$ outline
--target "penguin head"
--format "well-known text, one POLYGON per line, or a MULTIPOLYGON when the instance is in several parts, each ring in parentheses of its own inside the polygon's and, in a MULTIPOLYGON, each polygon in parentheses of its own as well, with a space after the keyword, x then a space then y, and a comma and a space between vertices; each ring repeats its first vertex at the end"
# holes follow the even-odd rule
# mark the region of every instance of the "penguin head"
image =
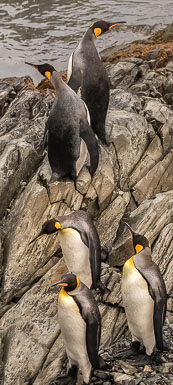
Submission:
POLYGON ((39 239, 47 235, 53 234, 54 233, 58 231, 59 230, 61 230, 61 224, 54 218, 50 220, 49 220, 44 223, 40 232, 33 240, 31 240, 29 244, 30 244, 39 239))
POLYGON ((77 276, 72 273, 68 273, 62 277, 60 281, 54 283, 51 287, 54 286, 64 287, 64 290, 68 292, 69 292, 76 289, 79 285, 80 284, 80 280, 79 280, 78 276, 77 276))
POLYGON ((101 20, 99 21, 98 21, 91 25, 90 28, 93 32, 95 36, 96 37, 97 37, 102 34, 111 29, 117 25, 125 23, 125 21, 121 21, 113 23, 108 22, 101 20))
POLYGON ((50 80, 52 75, 54 71, 56 71, 54 67, 52 65, 45 63, 46 64, 37 65, 27 62, 24 63, 32 66, 36 69, 44 76, 49 80, 50 80))
POLYGON ((133 231, 133 229, 125 222, 124 222, 126 226, 127 226, 133 241, 133 246, 136 253, 136 254, 138 253, 147 247, 151 248, 151 246, 147 238, 144 236, 133 231))

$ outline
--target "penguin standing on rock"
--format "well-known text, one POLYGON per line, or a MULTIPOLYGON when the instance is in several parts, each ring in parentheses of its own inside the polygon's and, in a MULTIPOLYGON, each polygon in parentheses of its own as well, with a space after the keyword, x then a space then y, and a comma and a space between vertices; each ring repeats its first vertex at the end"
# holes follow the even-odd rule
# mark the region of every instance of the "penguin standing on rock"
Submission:
POLYGON ((122 287, 122 296, 126 314, 128 325, 132 335, 132 347, 121 351, 114 357, 129 357, 138 353, 141 341, 145 347, 146 355, 144 359, 134 360, 134 364, 143 365, 150 362, 154 354, 154 350, 156 346, 161 352, 163 349, 163 345, 162 330, 166 314, 167 298, 166 287, 158 266, 152 261, 150 244, 145 236, 135 233, 130 226, 126 224, 132 237, 134 249, 136 254, 126 261, 123 268, 122 287))
POLYGON ((62 277, 60 281, 51 286, 56 286, 63 287, 59 293, 58 304, 58 318, 68 358, 69 369, 67 375, 56 379, 60 381, 60 385, 75 385, 77 381, 77 374, 78 368, 80 368, 83 376, 84 384, 89 384, 92 368, 105 369, 106 365, 103 359, 98 356, 98 351, 100 342, 101 328, 101 316, 96 302, 91 292, 86 285, 83 284, 75 274, 67 274, 62 277))
POLYGON ((45 128, 45 140, 48 146, 48 157, 52 172, 51 183, 64 177, 69 177, 73 180, 75 180, 80 170, 83 166, 87 157, 87 151, 89 152, 90 160, 90 167, 89 171, 93 176, 98 164, 98 147, 96 138, 89 124, 89 114, 86 105, 79 97, 62 79, 58 72, 49 64, 37 65, 25 62, 35 68, 44 76, 51 81, 56 91, 56 98, 51 109, 45 128))
POLYGON ((69 60, 67 75, 68 84, 76 93, 80 88, 81 97, 85 102, 89 110, 91 121, 91 126, 94 131, 102 142, 103 144, 106 143, 105 132, 105 123, 109 100, 109 80, 105 69, 100 59, 100 57, 95 46, 95 38, 108 31, 118 24, 126 23, 123 21, 112 23, 100 20, 96 22, 89 27, 75 51, 72 54, 69 60))
POLYGON ((55 219, 48 220, 43 224, 41 232, 29 243, 31 243, 46 235, 58 232, 63 255, 64 259, 69 271, 79 276, 81 280, 87 287, 91 288, 92 285, 95 290, 98 286, 102 291, 103 289, 100 279, 101 265, 101 252, 99 236, 93 223, 88 214, 85 211, 79 210, 63 216, 59 216, 55 219))

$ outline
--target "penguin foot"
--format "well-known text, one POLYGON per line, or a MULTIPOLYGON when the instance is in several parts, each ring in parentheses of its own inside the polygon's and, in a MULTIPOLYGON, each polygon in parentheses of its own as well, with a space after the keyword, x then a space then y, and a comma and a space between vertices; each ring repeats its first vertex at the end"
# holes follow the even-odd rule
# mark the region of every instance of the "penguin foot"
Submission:
POLYGON ((119 358, 122 359, 137 355, 139 351, 140 346, 140 342, 139 341, 136 341, 132 342, 132 343, 130 348, 125 348, 119 351, 118 353, 114 354, 114 358, 119 359, 119 358))
POLYGON ((77 372, 78 370, 76 366, 72 366, 69 370, 67 375, 65 376, 59 376, 56 380, 59 384, 60 385, 76 385, 77 381, 77 372))

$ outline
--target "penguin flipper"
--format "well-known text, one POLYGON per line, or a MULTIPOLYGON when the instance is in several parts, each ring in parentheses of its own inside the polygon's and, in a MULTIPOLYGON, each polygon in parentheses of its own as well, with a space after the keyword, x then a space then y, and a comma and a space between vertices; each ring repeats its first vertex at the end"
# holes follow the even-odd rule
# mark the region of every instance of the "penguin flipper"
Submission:
POLYGON ((95 300, 90 289, 81 282, 80 284, 82 289, 81 293, 72 296, 79 308, 80 313, 82 317, 86 324, 86 344, 89 360, 93 368, 100 368, 100 358, 98 355, 98 351, 100 342, 101 334, 101 317, 95 300))
POLYGON ((163 350, 163 343, 162 330, 165 319, 166 314, 167 302, 167 294, 165 284, 161 274, 158 266, 153 261, 150 266, 142 267, 135 261, 135 256, 134 258, 134 262, 135 266, 140 273, 147 282, 148 283, 149 293, 154 301, 154 330, 157 348, 161 351, 163 350))
POLYGON ((80 128, 80 136, 84 141, 86 144, 90 157, 90 166, 89 170, 92 176, 96 170, 98 166, 99 157, 98 150, 98 146, 96 138, 94 133, 89 125, 87 121, 85 123, 83 122, 81 123, 80 128))

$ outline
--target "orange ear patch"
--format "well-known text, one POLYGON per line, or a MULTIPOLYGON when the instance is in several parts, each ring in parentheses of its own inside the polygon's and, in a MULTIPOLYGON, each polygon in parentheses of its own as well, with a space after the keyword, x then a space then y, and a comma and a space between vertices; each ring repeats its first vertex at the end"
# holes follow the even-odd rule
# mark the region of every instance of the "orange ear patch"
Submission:
POLYGON ((59 222, 55 222, 55 226, 57 229, 61 229, 61 226, 59 222))
POLYGON ((49 81, 51 77, 51 74, 48 70, 47 72, 46 70, 45 75, 46 76, 49 81))
POLYGON ((94 29, 94 33, 96 37, 96 38, 102 33, 102 29, 100 28, 96 28, 94 29))
POLYGON ((139 253, 143 248, 143 246, 138 244, 135 246, 136 252, 137 253, 139 253))

